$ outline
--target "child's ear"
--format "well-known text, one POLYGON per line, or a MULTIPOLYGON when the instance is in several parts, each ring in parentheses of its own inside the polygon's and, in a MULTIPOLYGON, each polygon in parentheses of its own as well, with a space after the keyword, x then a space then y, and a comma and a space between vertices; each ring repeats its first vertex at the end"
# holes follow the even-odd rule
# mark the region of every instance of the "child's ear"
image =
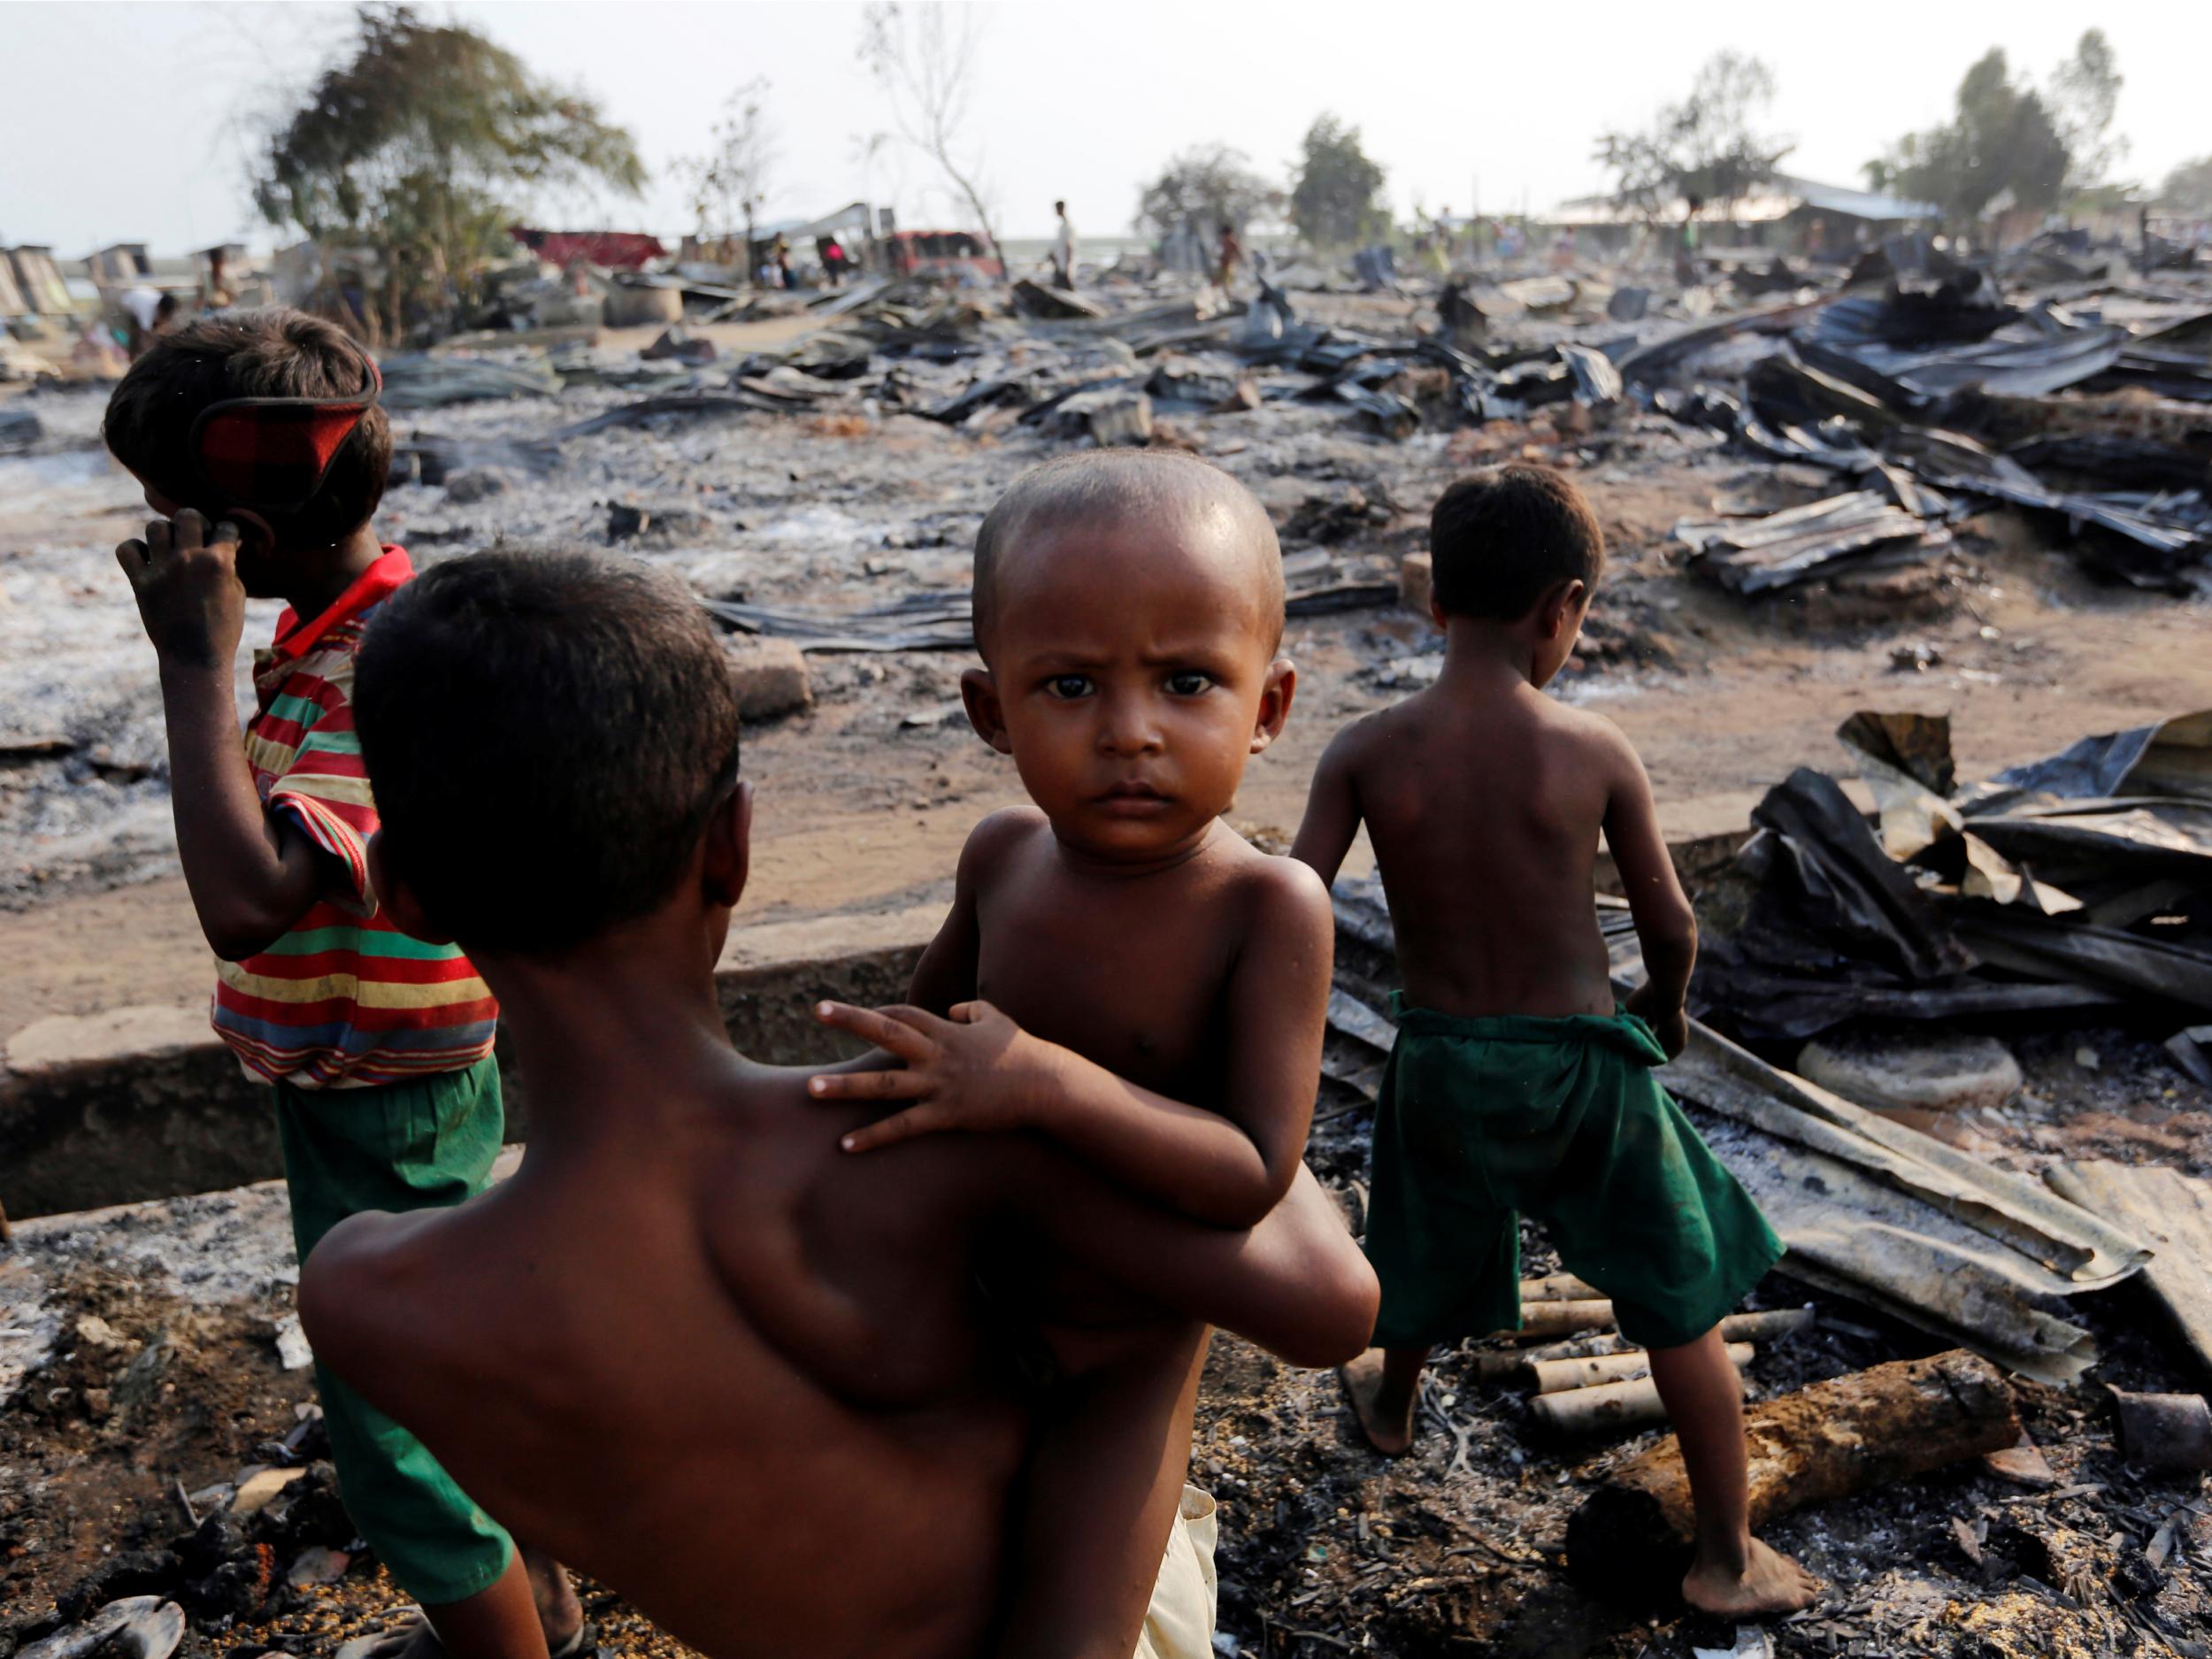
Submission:
POLYGON ((1297 674, 1294 664, 1286 657, 1276 657, 1267 671, 1248 752, 1256 756, 1263 751, 1280 734, 1287 720, 1294 700, 1297 674))
POLYGON ((749 780, 740 780, 733 792, 719 800, 710 815, 705 833, 702 873, 703 892, 711 903, 733 909, 742 895, 749 874, 749 841, 754 795, 749 780))
POLYGON ((423 942, 437 945, 453 944, 452 936, 434 924, 411 887, 396 872, 387 852, 384 833, 380 829, 372 834, 366 849, 366 860, 371 888, 380 908, 399 931, 423 942))
POLYGON ((1543 635, 1548 639, 1555 639, 1577 627, 1582 610, 1586 604, 1590 591, 1587 584, 1580 579, 1570 579, 1555 587, 1546 607, 1546 624, 1543 635))
POLYGON ((1002 706, 991 672, 987 668, 971 668, 963 672, 961 682, 962 697, 972 726, 982 740, 999 752, 1010 754, 1010 741, 1007 733, 1002 706))

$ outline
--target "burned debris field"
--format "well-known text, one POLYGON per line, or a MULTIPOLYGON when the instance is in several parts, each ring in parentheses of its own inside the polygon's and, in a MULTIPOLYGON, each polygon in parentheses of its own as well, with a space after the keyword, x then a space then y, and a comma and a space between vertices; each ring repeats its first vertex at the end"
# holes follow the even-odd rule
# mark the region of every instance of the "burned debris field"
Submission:
MULTIPOLYGON (((2183 1656, 2212 1642, 2212 276, 2120 268, 2055 241, 1968 263, 1902 235, 1842 265, 1746 253, 1681 282, 1588 262, 1375 280, 1298 263, 1230 292, 1148 271, 992 289, 869 277, 811 300, 642 280, 682 320, 472 334, 382 361, 396 445, 380 528, 422 565, 488 547, 610 547, 680 573, 725 633, 760 803, 753 887, 723 972, 732 1022, 773 1061, 815 1059, 806 997, 895 992, 945 902, 964 834, 1021 785, 966 726, 970 554, 983 512, 1028 466, 1079 446, 1174 448, 1224 467, 1259 496, 1282 541, 1298 699, 1286 739, 1252 767, 1231 821, 1282 851, 1329 735, 1437 676, 1443 642, 1427 616, 1427 512, 1446 484, 1479 466, 1532 460, 1568 472, 1598 512, 1609 566, 1561 696, 1617 720, 1642 753, 1702 934, 1690 1048, 1660 1075, 1790 1246, 1728 1334, 1751 1404, 1754 1521, 1825 1582, 1818 1606, 1758 1630, 1686 1614, 1679 1456, 1608 1303, 1526 1234, 1527 1329, 1443 1354, 1425 1382, 1412 1453, 1385 1460, 1353 1429, 1336 1382, 1217 1335, 1202 1389, 1192 1476, 1222 1502, 1218 1652, 1255 1655, 2183 1656)), ((273 1156, 194 1019, 206 962, 175 861, 158 692, 110 553, 145 515, 97 442, 104 388, 51 385, 0 400, 0 1659, 154 1651, 179 1609, 186 1656, 322 1653, 385 1626, 403 1601, 338 1504, 291 1299, 297 1271, 273 1156), (219 1151, 114 1139, 158 1110, 219 1151)), ((1368 1133, 1391 1034, 1391 924, 1362 849, 1336 890, 1337 978, 1310 1164, 1363 1224, 1368 1133)), ((581 1586, 601 1652, 680 1651, 603 1587, 581 1586)), ((1621 985, 1641 972, 1623 903, 1604 878, 1595 896, 1621 985)))

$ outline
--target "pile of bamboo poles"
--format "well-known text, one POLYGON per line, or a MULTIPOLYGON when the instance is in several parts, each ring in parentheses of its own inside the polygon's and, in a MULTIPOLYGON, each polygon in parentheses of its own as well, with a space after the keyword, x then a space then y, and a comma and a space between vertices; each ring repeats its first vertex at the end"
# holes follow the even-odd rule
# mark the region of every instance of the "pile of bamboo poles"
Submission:
MULTIPOLYGON (((1612 1303, 1593 1286, 1568 1273, 1521 1282, 1522 1328, 1499 1336, 1524 1344, 1509 1350, 1477 1354, 1472 1372, 1479 1379, 1533 1388, 1531 1412, 1537 1424, 1559 1434, 1582 1436, 1641 1427, 1665 1421, 1666 1413, 1650 1374, 1648 1353, 1628 1343, 1618 1332, 1612 1303)), ((1809 1308, 1732 1315, 1720 1325, 1728 1357, 1740 1376, 1756 1356, 1758 1342, 1779 1340, 1812 1325, 1815 1317, 1809 1308)))

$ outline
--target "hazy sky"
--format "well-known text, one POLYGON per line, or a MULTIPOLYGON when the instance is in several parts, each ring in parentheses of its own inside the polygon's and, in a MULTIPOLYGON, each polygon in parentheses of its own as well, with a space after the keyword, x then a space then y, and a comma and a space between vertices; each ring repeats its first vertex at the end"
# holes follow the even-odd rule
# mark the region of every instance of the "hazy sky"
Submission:
MULTIPOLYGON (((1680 96, 1707 55, 1730 46, 1765 58, 1779 81, 1769 126, 1798 140, 1788 170, 1855 186, 1860 165, 1901 132, 1942 119, 1962 73, 1993 43, 2040 81, 2092 22, 2107 30, 2126 80, 2116 125, 2134 144, 2123 172, 2154 181, 2185 156, 2212 151, 2206 85, 2212 70, 2212 7, 2202 1, 1892 4, 1804 0, 1682 7, 1646 0, 1500 6, 1443 3, 1014 0, 982 9, 981 74, 968 130, 1006 235, 1044 234, 1055 196, 1065 196, 1079 230, 1102 234, 1126 230, 1141 182, 1179 148, 1219 140, 1243 150, 1263 173, 1283 173, 1314 115, 1330 110, 1361 128, 1397 210, 1540 207, 1606 185, 1590 154, 1602 127, 1641 123, 1660 103, 1680 96)), ((242 180, 258 132, 350 27, 342 5, 90 4, 1 3, 0 242, 42 242, 73 257, 105 241, 143 240, 171 254, 232 236, 266 244, 242 180)), ((636 134, 655 182, 646 200, 547 204, 547 219, 680 233, 690 217, 668 164, 702 148, 729 91, 764 76, 781 145, 768 216, 816 214, 864 195, 896 204, 905 224, 961 221, 925 160, 892 144, 865 161, 866 140, 892 123, 856 54, 858 5, 795 4, 493 4, 423 7, 480 27, 544 75, 584 86, 636 134)))

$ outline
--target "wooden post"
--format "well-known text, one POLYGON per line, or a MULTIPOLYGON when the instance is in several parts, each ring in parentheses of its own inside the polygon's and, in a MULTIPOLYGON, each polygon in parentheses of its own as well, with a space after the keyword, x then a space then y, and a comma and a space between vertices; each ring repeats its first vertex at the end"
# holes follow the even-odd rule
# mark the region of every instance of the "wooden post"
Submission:
MULTIPOLYGON (((1532 1361, 1528 1368, 1540 1394, 1552 1394, 1570 1391, 1578 1392, 1595 1386, 1620 1384, 1650 1378, 1650 1356, 1647 1350, 1624 1349, 1607 1355, 1532 1361)), ((1726 1356, 1740 1372, 1746 1369, 1756 1354, 1753 1343, 1726 1343, 1726 1356)))
MULTIPOLYGON (((1615 1331, 1594 1332, 1536 1347, 1498 1352, 1478 1353, 1471 1356, 1471 1376, 1483 1380, 1529 1379, 1535 1362, 1602 1356, 1637 1351, 1615 1331)), ((1724 1317, 1719 1328, 1724 1342, 1771 1342, 1812 1325, 1816 1317, 1810 1309, 1788 1309, 1736 1314, 1724 1317)))
POLYGON ((1519 1286, 1519 1297, 1524 1304, 1537 1301, 1565 1301, 1602 1299, 1604 1293, 1572 1274, 1560 1273, 1540 1279, 1521 1280, 1519 1286))
MULTIPOLYGON (((1529 1403, 1533 1421, 1553 1433, 1568 1436, 1586 1436, 1638 1428, 1666 1421, 1666 1410, 1655 1382, 1647 1376, 1635 1379, 1595 1384, 1535 1396, 1529 1403)), ((1747 1389, 1739 1372, 1740 1386, 1747 1389)))
POLYGON ((1524 1337, 1561 1335, 1579 1331, 1605 1329, 1615 1325, 1612 1302, 1607 1300, 1540 1300, 1524 1304, 1520 1331, 1500 1333, 1524 1337))
MULTIPOLYGON (((1755 1530, 1790 1511, 1906 1479, 2016 1444, 2021 1429, 2009 1392, 1995 1365, 1962 1349, 1851 1373, 1757 1405, 1747 1412, 1751 1523, 1755 1530)), ((1673 1436, 1612 1472, 1572 1516, 1565 1535, 1570 1563, 1576 1574, 1643 1594, 1663 1594, 1678 1584, 1693 1547, 1694 1522, 1686 1472, 1677 1440, 1673 1436)))

